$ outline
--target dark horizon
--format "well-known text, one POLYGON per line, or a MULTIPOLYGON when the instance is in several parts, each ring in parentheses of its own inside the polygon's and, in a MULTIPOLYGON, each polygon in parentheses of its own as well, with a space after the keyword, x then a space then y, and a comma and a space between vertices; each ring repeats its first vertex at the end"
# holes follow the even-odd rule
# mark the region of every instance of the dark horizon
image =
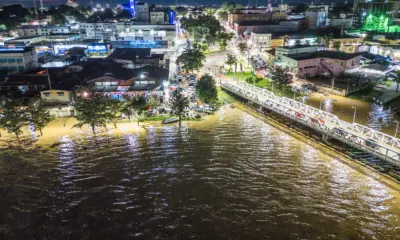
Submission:
MULTIPOLYGON (((220 4, 227 1, 225 0, 217 0, 219 1, 211 0, 195 0, 197 1, 180 0, 181 5, 207 5, 220 4)), ((33 0, 3 0, 0 6, 18 4, 22 4, 26 7, 33 7, 33 0)), ((244 5, 253 5, 257 3, 260 5, 266 5, 268 1, 258 0, 237 0, 233 2, 244 5)), ((119 4, 128 3, 128 0, 92 0, 93 4, 97 3, 104 4, 114 4, 112 5, 119 4)), ((160 0, 148 0, 139 2, 145 2, 151 4, 155 4, 172 5, 178 2, 175 0, 170 0, 166 1, 160 0)), ((67 0, 43 0, 44 6, 59 5, 66 4, 67 0)), ((309 4, 312 1, 295 0, 291 0, 289 1, 282 1, 285 3, 292 4, 301 3, 305 3, 309 4)), ((90 5, 91 0, 78 0, 78 4, 83 5, 90 5)), ((280 4, 281 0, 270 0, 273 5, 280 4)), ((316 4, 323 3, 327 4, 332 2, 332 1, 326 2, 328 1, 320 1, 316 0, 318 1, 313 1, 316 4)), ((36 0, 37 7, 40 5, 40 0, 36 0)), ((333 1, 335 2, 344 2, 342 1, 333 1)))

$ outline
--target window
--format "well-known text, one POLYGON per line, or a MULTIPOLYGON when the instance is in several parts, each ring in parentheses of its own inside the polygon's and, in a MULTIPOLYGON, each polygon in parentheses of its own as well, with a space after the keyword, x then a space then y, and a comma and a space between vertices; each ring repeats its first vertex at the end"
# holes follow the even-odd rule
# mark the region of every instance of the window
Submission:
POLYGON ((50 97, 50 92, 43 92, 43 95, 46 97, 50 97))
POLYGON ((60 96, 64 96, 64 92, 57 92, 57 95, 60 96))
POLYGON ((8 63, 12 63, 16 62, 16 59, 12 58, 10 58, 9 60, 8 58, 8 63))
POLYGON ((15 60, 19 63, 22 63, 23 61, 23 59, 22 58, 18 58, 15 60))
POLYGON ((23 66, 19 66, 18 69, 21 73, 22 72, 25 70, 25 67, 23 66))

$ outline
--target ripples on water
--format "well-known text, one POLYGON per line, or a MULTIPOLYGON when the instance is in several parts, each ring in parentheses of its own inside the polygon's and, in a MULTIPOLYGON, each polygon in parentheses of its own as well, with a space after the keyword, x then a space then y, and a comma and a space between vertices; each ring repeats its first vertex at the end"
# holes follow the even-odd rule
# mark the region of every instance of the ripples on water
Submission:
POLYGON ((150 128, 145 132, 109 137, 90 137, 86 142, 63 137, 59 148, 51 151, 9 152, 3 155, 0 162, 0 209, 3 215, 0 221, 0 238, 39 239, 119 239, 123 238, 154 239, 397 239, 400 233, 399 198, 398 193, 300 141, 239 110, 223 108, 214 119, 195 124, 192 128, 168 126, 150 128))

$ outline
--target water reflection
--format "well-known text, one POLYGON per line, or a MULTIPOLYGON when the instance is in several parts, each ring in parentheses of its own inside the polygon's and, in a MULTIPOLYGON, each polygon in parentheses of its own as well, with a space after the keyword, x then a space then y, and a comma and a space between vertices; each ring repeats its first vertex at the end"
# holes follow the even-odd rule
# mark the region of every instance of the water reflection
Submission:
POLYGON ((150 127, 146 130, 107 137, 97 136, 78 139, 62 137, 57 150, 39 152, 25 151, 15 152, 9 151, 0 158, 0 181, 1 185, 0 208, 4 218, 0 220, 0 236, 4 239, 20 238, 55 239, 102 239, 106 236, 113 239, 191 239, 258 239, 262 238, 281 239, 395 239, 400 233, 400 202, 399 193, 316 149, 237 109, 223 108, 220 112, 206 121, 187 124, 181 128, 174 126, 150 127))

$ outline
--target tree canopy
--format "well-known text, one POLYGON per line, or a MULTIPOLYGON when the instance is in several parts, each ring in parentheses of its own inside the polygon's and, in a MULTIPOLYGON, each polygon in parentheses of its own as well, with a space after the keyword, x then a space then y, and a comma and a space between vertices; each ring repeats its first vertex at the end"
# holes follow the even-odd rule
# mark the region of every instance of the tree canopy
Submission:
POLYGON ((236 72, 236 65, 238 61, 235 55, 233 54, 227 54, 227 57, 225 62, 229 67, 230 65, 230 71, 232 71, 232 65, 234 65, 235 66, 235 70, 236 72))
POLYGON ((187 48, 179 57, 178 55, 177 62, 181 64, 182 64, 182 69, 186 70, 190 72, 196 71, 200 69, 203 65, 203 61, 204 62, 206 58, 205 56, 199 48, 187 48))
POLYGON ((106 119, 107 101, 103 95, 94 93, 89 93, 89 97, 79 96, 77 98, 74 105, 76 113, 76 119, 79 122, 72 127, 77 127, 81 128, 84 125, 89 125, 95 134, 95 127, 106 127, 107 117, 106 119))
POLYGON ((5 129, 8 133, 12 133, 15 134, 19 142, 19 137, 22 133, 22 132, 21 128, 26 125, 27 125, 28 121, 28 116, 25 109, 24 108, 20 101, 14 100, 6 100, 2 107, 3 110, 0 119, 0 128, 5 129))
POLYGON ((293 13, 303 13, 307 11, 309 7, 308 6, 307 4, 299 3, 301 4, 297 4, 291 11, 293 13))
POLYGON ((196 85, 196 93, 200 100, 205 103, 209 104, 213 104, 219 99, 217 98, 218 94, 215 80, 211 75, 207 74, 204 74, 199 80, 196 85))
POLYGON ((285 87, 290 83, 291 79, 291 77, 287 70, 280 67, 275 67, 272 74, 272 79, 275 83, 279 89, 281 89, 285 87))
POLYGON ((36 130, 39 130, 40 134, 43 135, 42 130, 46 125, 54 119, 55 118, 51 115, 50 115, 49 111, 45 110, 42 106, 39 105, 38 107, 32 106, 31 105, 29 111, 30 117, 29 121, 35 126, 36 130))
POLYGON ((170 101, 171 105, 171 108, 174 114, 179 117, 179 126, 181 126, 181 124, 182 116, 186 108, 189 107, 189 99, 181 94, 180 92, 176 91, 174 91, 172 97, 170 101))

